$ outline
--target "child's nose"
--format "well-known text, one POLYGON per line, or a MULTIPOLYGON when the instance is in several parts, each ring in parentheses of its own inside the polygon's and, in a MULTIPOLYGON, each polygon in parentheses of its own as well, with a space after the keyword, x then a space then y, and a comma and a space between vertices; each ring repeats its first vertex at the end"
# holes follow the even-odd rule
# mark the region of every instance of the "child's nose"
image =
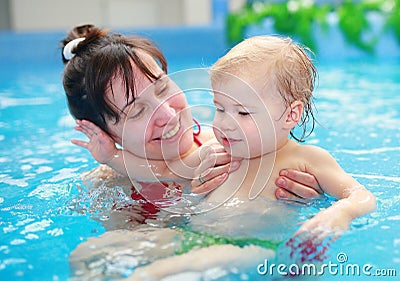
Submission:
POLYGON ((218 128, 219 126, 221 130, 226 131, 231 131, 235 130, 237 126, 237 122, 236 121, 229 113, 225 113, 221 118, 218 118, 216 124, 218 128))

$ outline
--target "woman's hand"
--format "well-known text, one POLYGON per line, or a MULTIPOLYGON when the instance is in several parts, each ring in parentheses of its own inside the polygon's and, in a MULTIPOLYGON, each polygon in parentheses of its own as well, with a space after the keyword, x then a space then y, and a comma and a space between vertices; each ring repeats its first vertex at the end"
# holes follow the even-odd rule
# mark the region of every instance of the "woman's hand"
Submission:
POLYGON ((200 164, 196 169, 194 173, 196 175, 195 179, 191 181, 192 187, 192 192, 199 194, 204 195, 210 192, 218 187, 227 179, 230 172, 237 170, 240 166, 240 160, 236 160, 232 161, 231 156, 227 154, 223 147, 219 145, 214 144, 208 147, 211 149, 202 149, 203 153, 200 153, 200 157, 202 160, 200 164))
POLYGON ((91 122, 86 120, 76 120, 77 125, 75 128, 75 130, 79 131, 86 135, 89 139, 89 142, 74 139, 70 141, 76 145, 85 148, 89 150, 93 157, 96 161, 102 164, 106 164, 117 154, 118 150, 113 139, 106 133, 97 126, 91 122))
POLYGON ((323 197, 323 192, 317 180, 313 175, 295 170, 290 169, 280 170, 279 176, 276 180, 275 183, 278 188, 275 193, 275 195, 278 200, 282 200, 299 203, 306 204, 314 200, 319 199, 323 197))

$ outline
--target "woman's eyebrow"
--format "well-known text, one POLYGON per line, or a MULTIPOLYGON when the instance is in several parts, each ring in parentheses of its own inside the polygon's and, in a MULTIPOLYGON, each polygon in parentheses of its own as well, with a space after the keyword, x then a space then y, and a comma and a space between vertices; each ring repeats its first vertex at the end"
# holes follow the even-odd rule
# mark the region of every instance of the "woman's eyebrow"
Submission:
POLYGON ((166 73, 161 73, 163 74, 158 75, 155 81, 153 82, 155 86, 159 86, 165 84, 165 86, 168 82, 167 78, 165 77, 169 77, 164 74, 166 73))
POLYGON ((155 83, 168 76, 163 72, 159 74, 156 76, 156 78, 155 83))
POLYGON ((236 103, 232 105, 235 107, 238 107, 250 109, 254 109, 257 107, 253 105, 239 104, 241 103, 236 103))

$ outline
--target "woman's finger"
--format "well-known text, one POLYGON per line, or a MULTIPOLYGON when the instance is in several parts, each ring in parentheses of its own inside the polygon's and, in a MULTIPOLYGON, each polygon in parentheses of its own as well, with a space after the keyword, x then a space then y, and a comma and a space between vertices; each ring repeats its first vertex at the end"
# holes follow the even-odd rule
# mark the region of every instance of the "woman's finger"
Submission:
POLYGON ((314 187, 307 186, 301 183, 294 181, 291 179, 284 176, 279 176, 276 180, 276 184, 278 188, 276 191, 276 197, 279 199, 291 199, 295 198, 302 199, 319 199, 324 197, 322 190, 318 186, 318 189, 314 189, 314 187))
POLYGON ((205 182, 204 182, 200 185, 199 185, 192 187, 192 192, 200 195, 204 195, 210 192, 220 186, 228 177, 228 173, 223 173, 205 182))
POLYGON ((76 126, 75 129, 76 130, 86 135, 86 137, 89 137, 87 138, 92 139, 93 135, 94 135, 93 132, 91 132, 81 126, 76 126))
POLYGON ((78 125, 74 127, 74 129, 84 134, 89 138, 91 138, 93 134, 94 133, 90 131, 87 127, 77 120, 77 122, 76 122, 78 125))
POLYGON ((210 145, 201 149, 199 153, 200 158, 208 165, 210 166, 214 166, 223 165, 228 163, 232 160, 230 155, 228 154, 227 153, 223 147, 218 145, 210 145))
POLYGON ((234 162, 227 164, 211 168, 208 169, 198 174, 200 175, 192 181, 192 187, 195 186, 199 186, 208 181, 223 174, 232 172, 238 169, 240 165, 240 161, 234 161, 234 162))
POLYGON ((98 126, 91 122, 87 120, 76 120, 76 123, 82 128, 85 133, 86 134, 90 137, 97 135, 103 131, 98 127, 98 126))
POLYGON ((85 148, 89 147, 88 146, 88 142, 83 141, 74 139, 70 141, 75 145, 85 148))
POLYGON ((82 120, 81 119, 80 124, 86 131, 90 136, 97 135, 99 133, 100 129, 95 125, 91 122, 86 120, 82 120))
POLYGON ((280 188, 278 188, 275 193, 275 195, 278 200, 287 202, 293 204, 304 205, 308 205, 316 200, 324 198, 324 196, 316 193, 316 197, 310 198, 304 198, 290 192, 284 189, 280 188))
POLYGON ((285 169, 280 171, 279 175, 291 181, 291 182, 295 182, 301 185, 312 188, 313 189, 319 193, 322 194, 323 192, 318 182, 315 177, 311 174, 291 169, 285 169))
POLYGON ((217 153, 226 153, 226 152, 225 148, 221 145, 217 144, 219 145, 214 144, 210 146, 216 154, 217 153))
POLYGON ((225 152, 221 152, 223 153, 215 153, 215 161, 214 166, 217 166, 227 164, 231 162, 231 156, 225 152))

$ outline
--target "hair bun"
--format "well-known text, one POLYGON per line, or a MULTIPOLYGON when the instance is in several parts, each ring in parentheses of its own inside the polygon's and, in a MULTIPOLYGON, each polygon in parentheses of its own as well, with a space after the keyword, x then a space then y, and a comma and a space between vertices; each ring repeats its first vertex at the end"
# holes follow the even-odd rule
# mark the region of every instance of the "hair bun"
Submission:
POLYGON ((85 24, 83 25, 79 25, 74 27, 68 34, 66 38, 61 41, 62 57, 63 62, 66 63, 75 56, 75 53, 77 45, 91 34, 96 28, 96 26, 92 24, 85 24))
POLYGON ((83 25, 75 26, 72 31, 71 30, 70 37, 72 34, 74 38, 84 37, 88 37, 86 36, 96 27, 92 24, 85 24, 83 25))

